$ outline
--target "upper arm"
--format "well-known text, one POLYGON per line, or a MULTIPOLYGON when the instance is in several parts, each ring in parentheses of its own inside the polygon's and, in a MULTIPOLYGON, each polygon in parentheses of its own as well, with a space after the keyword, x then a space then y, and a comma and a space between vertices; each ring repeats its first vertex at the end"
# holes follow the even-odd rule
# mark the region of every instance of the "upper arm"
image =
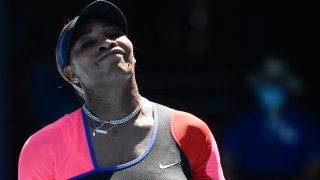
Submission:
POLYGON ((19 159, 18 170, 18 179, 21 180, 45 180, 54 179, 54 159, 53 152, 48 143, 47 144, 48 140, 44 138, 40 139, 41 138, 31 136, 26 142, 21 151, 19 159))
POLYGON ((220 157, 217 145, 215 140, 210 130, 206 124, 202 121, 196 117, 190 114, 179 111, 175 113, 171 122, 171 130, 174 138, 188 158, 191 167, 192 179, 207 179, 224 180, 223 174, 220 161, 220 157))

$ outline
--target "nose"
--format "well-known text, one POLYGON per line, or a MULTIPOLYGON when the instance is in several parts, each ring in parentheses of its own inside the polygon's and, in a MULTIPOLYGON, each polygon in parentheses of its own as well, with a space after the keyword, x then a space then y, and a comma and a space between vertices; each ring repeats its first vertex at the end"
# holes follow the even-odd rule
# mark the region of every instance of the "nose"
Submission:
POLYGON ((117 42, 115 40, 111 39, 108 39, 108 38, 104 40, 97 48, 97 52, 98 52, 110 49, 116 46, 117 46, 117 42))

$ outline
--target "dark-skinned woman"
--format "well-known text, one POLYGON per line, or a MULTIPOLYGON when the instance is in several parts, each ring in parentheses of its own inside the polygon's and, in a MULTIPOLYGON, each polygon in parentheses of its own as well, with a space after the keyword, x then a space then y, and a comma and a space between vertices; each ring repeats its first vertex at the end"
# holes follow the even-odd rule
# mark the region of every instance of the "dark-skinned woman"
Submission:
POLYGON ((95 1, 87 6, 79 15, 64 27, 58 39, 56 53, 58 70, 63 78, 72 85, 83 100, 83 106, 33 134, 26 142, 21 152, 19 160, 19 180, 52 179, 60 180, 71 179, 141 179, 151 180, 164 179, 180 180, 185 179, 211 179, 220 180, 224 179, 217 145, 211 132, 204 122, 192 114, 173 109, 148 100, 140 95, 135 77, 135 61, 132 42, 128 39, 126 18, 118 7, 107 1, 95 1))

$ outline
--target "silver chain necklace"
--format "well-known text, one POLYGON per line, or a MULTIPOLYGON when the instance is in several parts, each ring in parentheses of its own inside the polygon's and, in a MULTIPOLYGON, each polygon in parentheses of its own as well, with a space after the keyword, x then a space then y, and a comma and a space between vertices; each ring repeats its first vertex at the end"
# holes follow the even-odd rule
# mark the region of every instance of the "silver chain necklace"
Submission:
POLYGON ((92 114, 87 108, 85 104, 82 107, 82 108, 86 114, 86 115, 92 119, 93 124, 95 127, 93 131, 93 135, 94 137, 96 132, 101 134, 105 134, 105 136, 108 132, 110 130, 117 125, 120 124, 124 123, 130 120, 140 112, 141 108, 140 104, 132 113, 125 117, 120 119, 114 120, 104 120, 100 119, 92 114), (114 125, 110 128, 106 130, 102 130, 101 128, 106 124, 110 124, 114 125), (95 123, 95 121, 99 123, 101 123, 101 125, 97 127, 95 123))

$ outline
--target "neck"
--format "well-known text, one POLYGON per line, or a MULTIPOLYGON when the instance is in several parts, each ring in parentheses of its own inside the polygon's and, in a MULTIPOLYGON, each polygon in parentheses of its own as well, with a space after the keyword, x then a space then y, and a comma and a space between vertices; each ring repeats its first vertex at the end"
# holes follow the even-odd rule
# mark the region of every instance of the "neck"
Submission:
POLYGON ((106 88, 103 90, 98 90, 96 89, 92 91, 87 91, 86 94, 85 102, 90 112, 95 116, 101 119, 106 119, 104 120, 113 119, 119 119, 124 117, 130 114, 139 106, 140 102, 140 97, 137 86, 134 82, 133 85, 126 87, 110 89, 111 88, 106 88))

